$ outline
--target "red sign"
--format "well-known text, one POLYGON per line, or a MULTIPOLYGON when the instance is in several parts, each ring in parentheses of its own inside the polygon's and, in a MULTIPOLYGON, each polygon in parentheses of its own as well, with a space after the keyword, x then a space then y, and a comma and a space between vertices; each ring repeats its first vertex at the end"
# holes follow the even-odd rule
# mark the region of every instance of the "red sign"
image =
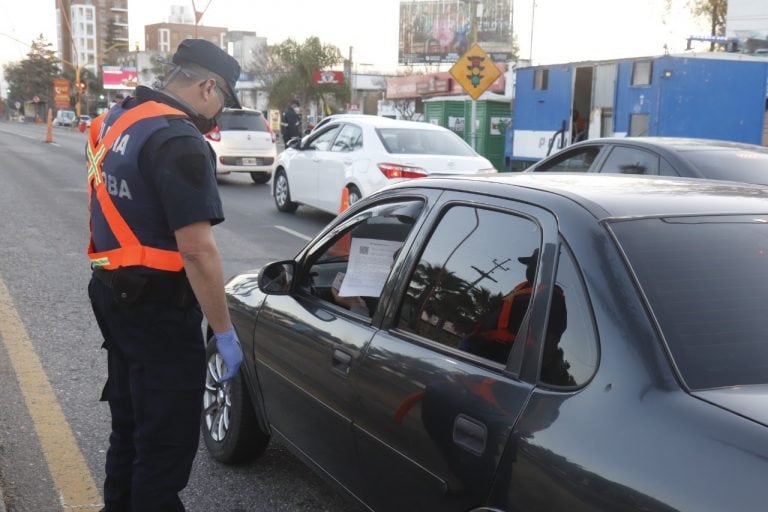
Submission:
POLYGON ((54 103, 57 109, 65 109, 70 107, 70 82, 66 79, 61 78, 53 80, 54 98, 54 103))
MULTIPOLYGON (((386 95, 387 99, 394 99, 415 98, 438 94, 453 95, 466 94, 461 85, 452 78, 449 72, 438 72, 427 75, 413 75, 394 77, 387 79, 387 90, 386 95)), ((495 65, 501 73, 500 77, 495 80, 487 90, 498 93, 504 93, 505 88, 504 75, 506 68, 505 63, 495 62, 495 65)))
POLYGON ((108 66, 103 66, 103 88, 115 90, 116 89, 123 90, 135 88, 138 84, 136 68, 130 67, 108 66))
POLYGON ((337 85, 344 84, 344 73, 340 71, 317 71, 312 74, 313 84, 320 85, 337 85))

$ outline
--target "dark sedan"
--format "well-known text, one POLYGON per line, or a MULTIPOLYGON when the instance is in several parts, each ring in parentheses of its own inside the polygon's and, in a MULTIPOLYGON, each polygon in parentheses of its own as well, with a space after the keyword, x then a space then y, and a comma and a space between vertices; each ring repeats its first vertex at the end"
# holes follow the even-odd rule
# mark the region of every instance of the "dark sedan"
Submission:
POLYGON ((768 147, 724 141, 686 138, 649 137, 595 139, 574 144, 528 168, 525 172, 592 172, 672 176, 738 181, 747 183, 768 184, 768 147))
POLYGON ((209 369, 203 415, 203 439, 213 457, 228 464, 259 456, 274 436, 317 471, 371 509, 381 511, 497 512, 559 510, 646 511, 765 511, 768 450, 768 188, 705 180, 596 175, 518 174, 483 178, 423 179, 395 185, 357 203, 328 226, 295 257, 234 278, 226 285, 230 309, 247 357, 236 379, 221 387, 217 382, 225 367, 212 342, 208 346, 209 369))

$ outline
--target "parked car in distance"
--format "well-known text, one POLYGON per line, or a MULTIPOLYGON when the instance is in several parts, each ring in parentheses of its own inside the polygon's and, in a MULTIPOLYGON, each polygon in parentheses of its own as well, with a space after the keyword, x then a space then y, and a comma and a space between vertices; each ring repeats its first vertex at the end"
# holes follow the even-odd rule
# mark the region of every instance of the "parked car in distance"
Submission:
POLYGON ((596 138, 574 144, 530 166, 525 172, 592 172, 676 176, 737 181, 758 184, 768 184, 768 147, 725 141, 703 139, 659 137, 596 138))
POLYGON ((91 124, 92 119, 90 115, 83 115, 79 116, 79 122, 81 123, 85 123, 86 128, 89 128, 91 124))
POLYGON ((356 115, 335 119, 298 141, 290 143, 279 156, 276 164, 272 190, 278 211, 293 212, 301 204, 332 213, 338 213, 346 190, 350 204, 393 182, 429 176, 488 173, 497 172, 490 161, 476 153, 464 140, 446 128, 422 122, 397 120, 375 116, 356 115))
POLYGON ((53 126, 64 126, 71 127, 77 125, 77 118, 74 111, 68 110, 58 110, 52 122, 53 126))
POLYGON ((461 512, 564 511, 712 512, 764 510, 768 454, 768 318, 764 306, 768 301, 768 188, 730 182, 663 177, 505 173, 494 176, 415 180, 393 185, 357 203, 323 229, 297 256, 234 277, 226 286, 229 309, 246 357, 236 378, 223 386, 217 382, 226 369, 208 332, 206 386, 202 424, 204 442, 213 458, 229 464, 259 456, 273 437, 372 510, 461 512))
POLYGON ((248 109, 224 109, 217 118, 217 127, 205 135, 213 149, 216 159, 216 172, 221 175, 236 172, 248 172, 255 183, 266 183, 272 177, 272 171, 277 154, 276 138, 267 121, 260 111, 248 109))

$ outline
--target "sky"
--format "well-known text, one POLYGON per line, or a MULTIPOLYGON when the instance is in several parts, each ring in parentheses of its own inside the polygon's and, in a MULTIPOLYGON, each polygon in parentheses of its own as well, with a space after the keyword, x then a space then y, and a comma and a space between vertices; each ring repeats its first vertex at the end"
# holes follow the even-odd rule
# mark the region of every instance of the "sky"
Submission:
MULTIPOLYGON (((533 64, 547 64, 577 61, 658 55, 664 53, 664 44, 672 53, 684 51, 687 35, 706 35, 706 23, 693 21, 684 0, 673 0, 671 13, 664 10, 665 0, 514 0, 513 24, 522 58, 532 58, 533 64)), ((358 64, 358 71, 397 72, 397 59, 399 0, 211 0, 201 24, 223 26, 233 30, 255 31, 258 36, 267 37, 269 45, 291 38, 301 41, 310 36, 318 36, 322 42, 336 45, 347 58, 351 46, 353 61, 358 64)), ((56 46, 55 0, 0 0, 0 67, 10 61, 18 61, 25 57, 30 42, 41 33, 56 46)), ((143 50, 143 25, 167 21, 171 5, 192 5, 192 0, 129 0, 129 35, 131 47, 137 42, 143 50)), ((209 0, 196 0, 195 4, 201 11, 209 0)))

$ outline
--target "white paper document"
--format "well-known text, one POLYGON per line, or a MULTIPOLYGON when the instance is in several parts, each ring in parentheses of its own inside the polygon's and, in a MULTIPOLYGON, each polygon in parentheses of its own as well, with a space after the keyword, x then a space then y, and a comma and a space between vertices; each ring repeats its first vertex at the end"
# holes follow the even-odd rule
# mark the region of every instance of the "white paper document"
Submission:
POLYGON ((402 242, 363 238, 352 238, 349 257, 348 267, 339 291, 339 296, 358 296, 379 297, 394 261, 394 254, 402 246, 402 242))

